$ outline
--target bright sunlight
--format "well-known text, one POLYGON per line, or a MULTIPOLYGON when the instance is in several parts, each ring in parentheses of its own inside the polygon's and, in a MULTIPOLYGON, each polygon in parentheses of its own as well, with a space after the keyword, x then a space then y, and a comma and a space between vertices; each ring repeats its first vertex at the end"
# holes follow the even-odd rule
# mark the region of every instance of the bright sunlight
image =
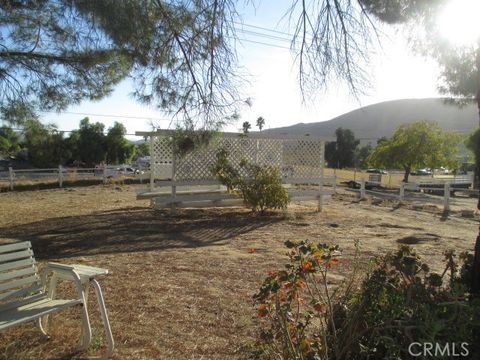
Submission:
POLYGON ((480 0, 452 0, 446 4, 439 16, 437 23, 439 27, 441 36, 445 38, 455 45, 464 46, 472 45, 480 41, 480 25, 478 21, 478 16, 480 13, 480 0))

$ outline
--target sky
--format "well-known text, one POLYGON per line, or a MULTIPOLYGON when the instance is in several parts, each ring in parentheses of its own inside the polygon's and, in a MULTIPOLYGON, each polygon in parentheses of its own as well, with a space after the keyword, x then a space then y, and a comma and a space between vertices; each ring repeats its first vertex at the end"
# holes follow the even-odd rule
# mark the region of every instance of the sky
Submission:
MULTIPOLYGON (((344 84, 334 82, 329 84, 328 90, 314 96, 306 95, 311 101, 303 102, 297 80, 297 69, 287 41, 268 39, 250 33, 254 32, 282 37, 289 37, 279 32, 292 33, 285 21, 279 22, 291 1, 285 0, 265 0, 256 2, 256 6, 249 6, 239 9, 244 25, 238 33, 240 39, 246 39, 238 44, 239 64, 243 73, 247 73, 249 82, 241 90, 244 95, 252 99, 252 106, 244 108, 240 113, 241 117, 238 122, 225 128, 226 131, 239 131, 244 120, 253 124, 260 115, 266 120, 265 128, 287 126, 299 123, 326 121, 362 106, 395 99, 437 97, 441 96, 436 89, 439 70, 434 61, 414 55, 400 32, 387 30, 388 37, 382 41, 382 48, 376 49, 369 67, 371 86, 366 95, 356 99, 349 94, 344 84), (269 32, 263 29, 271 29, 278 32, 269 32), (265 43, 258 44, 251 41, 265 43)), ((98 102, 84 102, 77 106, 72 106, 65 112, 59 114, 53 113, 42 113, 41 120, 46 123, 56 123, 60 130, 71 130, 77 128, 80 120, 87 115, 94 122, 103 122, 107 129, 116 121, 121 122, 126 126, 128 134, 133 134, 137 131, 150 131, 152 122, 165 129, 172 123, 168 115, 135 102, 130 95, 133 90, 131 82, 125 79, 115 90, 112 95, 98 102)))

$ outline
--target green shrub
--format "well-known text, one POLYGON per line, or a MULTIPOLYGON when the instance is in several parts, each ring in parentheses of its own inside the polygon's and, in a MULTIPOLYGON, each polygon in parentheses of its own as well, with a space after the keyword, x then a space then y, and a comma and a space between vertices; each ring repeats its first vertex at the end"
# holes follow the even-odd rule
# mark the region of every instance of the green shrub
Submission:
MULTIPOLYGON (((289 261, 281 271, 270 273, 254 298, 257 304, 257 315, 261 319, 258 346, 261 359, 412 359, 408 352, 409 345, 415 342, 444 345, 456 343, 457 352, 463 342, 468 344, 469 358, 475 359, 480 358, 480 300, 467 293, 465 283, 470 267, 471 257, 463 255, 459 258, 465 263, 460 270, 454 251, 445 252, 445 267, 442 273, 431 272, 410 247, 402 247, 396 252, 371 261, 371 270, 357 290, 354 286, 359 260, 353 259, 353 272, 343 283, 332 289, 329 278, 329 272, 339 261, 333 255, 338 248, 304 242, 286 242, 289 252, 289 261)), ((415 357, 420 359, 433 358, 428 355, 415 357)))
POLYGON ((282 185, 281 177, 278 168, 270 166, 262 166, 251 164, 246 161, 241 161, 237 170, 228 159, 228 153, 222 149, 217 155, 217 160, 212 170, 219 181, 227 187, 228 191, 239 193, 242 197, 246 205, 250 207, 254 212, 259 211, 262 213, 269 209, 285 209, 289 201, 287 190, 282 185))

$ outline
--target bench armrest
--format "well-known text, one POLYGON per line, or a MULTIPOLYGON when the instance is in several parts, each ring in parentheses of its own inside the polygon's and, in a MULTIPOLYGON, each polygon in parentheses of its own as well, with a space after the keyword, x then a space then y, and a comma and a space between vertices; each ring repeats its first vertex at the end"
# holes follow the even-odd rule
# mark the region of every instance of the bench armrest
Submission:
POLYGON ((73 266, 58 263, 48 262, 47 267, 43 273, 42 280, 44 286, 47 286, 46 280, 49 273, 53 273, 53 277, 50 281, 50 285, 48 290, 48 294, 52 299, 55 295, 56 291, 57 279, 69 280, 74 282, 77 289, 78 295, 81 300, 85 303, 84 293, 82 284, 82 280, 79 274, 75 270, 73 266))

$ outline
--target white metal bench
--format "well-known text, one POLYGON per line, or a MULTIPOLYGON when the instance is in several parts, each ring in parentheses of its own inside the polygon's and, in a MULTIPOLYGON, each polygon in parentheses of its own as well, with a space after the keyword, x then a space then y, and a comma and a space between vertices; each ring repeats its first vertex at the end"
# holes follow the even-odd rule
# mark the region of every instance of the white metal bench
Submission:
MULTIPOLYGON (((84 269, 73 266, 54 263, 48 263, 47 268, 40 277, 30 242, 21 242, 0 246, 0 331, 26 322, 35 321, 41 332, 48 337, 45 326, 49 315, 69 308, 78 306, 81 310, 82 318, 82 336, 80 342, 81 348, 85 349, 89 346, 91 339, 91 328, 86 304, 89 275, 89 269, 108 271, 104 269, 86 267, 84 269), (55 299, 57 279, 66 279, 74 282, 77 292, 77 297, 73 299, 55 299), (47 278, 51 272, 53 275, 47 287, 47 278)), ((103 304, 102 315, 107 336, 108 346, 106 357, 110 356, 113 349, 113 340, 110 327, 106 313, 102 293, 97 291, 97 297, 101 296, 98 301, 103 304)))

